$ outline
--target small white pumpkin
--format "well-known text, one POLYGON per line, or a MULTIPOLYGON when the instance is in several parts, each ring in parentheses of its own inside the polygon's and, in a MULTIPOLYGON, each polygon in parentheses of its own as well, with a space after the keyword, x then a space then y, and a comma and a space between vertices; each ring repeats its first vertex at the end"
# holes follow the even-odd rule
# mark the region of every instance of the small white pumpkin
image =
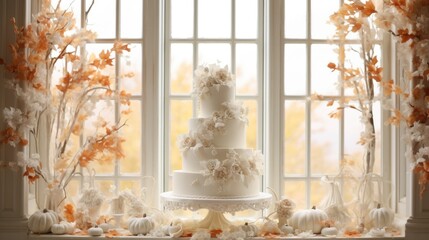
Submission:
POLYGON ((247 222, 245 222, 245 224, 241 226, 241 231, 242 229, 245 233, 247 238, 248 237, 253 237, 257 236, 257 235, 259 231, 258 227, 254 224, 250 224, 247 222))
POLYGON ((103 228, 102 230, 99 226, 98 228, 98 225, 95 225, 95 226, 88 229, 88 234, 91 236, 101 236, 103 233, 103 228))
POLYGON ((338 229, 335 227, 324 227, 321 231, 321 235, 329 237, 336 236, 338 233, 338 229))
POLYGON ((303 232, 304 231, 312 231, 312 233, 317 234, 321 233, 322 227, 322 222, 328 219, 327 215, 323 210, 317 209, 313 205, 313 209, 308 209, 296 211, 293 215, 288 221, 290 226, 303 232))
POLYGON ((45 209, 41 211, 37 211, 29 217, 28 224, 29 229, 34 233, 49 233, 53 224, 58 223, 58 216, 56 212, 51 210, 50 210, 45 209))
POLYGON ((73 223, 71 223, 64 221, 59 222, 61 223, 56 223, 51 226, 51 232, 54 234, 60 235, 63 234, 71 234, 74 232, 75 228, 73 223))
POLYGON ((168 228, 168 235, 172 238, 177 238, 181 237, 183 233, 183 229, 182 224, 173 225, 173 223, 172 222, 168 228))
POLYGON ((109 223, 107 222, 109 221, 105 221, 105 222, 100 224, 99 227, 104 231, 102 232, 107 233, 109 230, 114 228, 114 226, 109 223))
POLYGON ((142 218, 131 218, 128 223, 128 230, 134 235, 142 234, 145 235, 151 231, 154 227, 154 223, 152 219, 146 216, 146 214, 144 214, 142 218))
POLYGON ((281 226, 280 230, 281 230, 283 234, 287 235, 289 234, 293 234, 294 232, 294 231, 293 227, 287 224, 283 224, 285 225, 281 226))
POLYGON ((393 222, 394 218, 394 212, 389 208, 384 208, 379 204, 378 203, 377 208, 372 209, 369 214, 370 221, 371 221, 374 227, 378 228, 382 228, 390 226, 393 222))

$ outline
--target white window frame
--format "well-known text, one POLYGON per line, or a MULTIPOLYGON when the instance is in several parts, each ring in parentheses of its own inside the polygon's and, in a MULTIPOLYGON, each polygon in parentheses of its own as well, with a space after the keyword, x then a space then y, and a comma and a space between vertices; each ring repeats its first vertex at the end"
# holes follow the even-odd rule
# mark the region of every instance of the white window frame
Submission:
MULTIPOLYGON (((270 172, 268 179, 269 185, 282 196, 284 192, 283 182, 288 179, 291 180, 302 180, 306 182, 306 206, 310 208, 311 194, 311 181, 319 179, 321 176, 311 176, 311 160, 310 153, 311 149, 307 147, 306 152, 305 176, 293 177, 284 177, 284 153, 283 149, 284 139, 284 104, 285 100, 293 100, 298 99, 306 101, 306 107, 305 111, 306 119, 306 143, 309 147, 310 133, 310 119, 311 114, 310 105, 312 101, 310 89, 311 79, 311 44, 317 43, 328 44, 328 40, 311 39, 311 0, 306 0, 307 8, 307 22, 306 37, 302 39, 286 39, 284 33, 284 4, 284 0, 277 0, 275 1, 268 1, 269 17, 269 39, 269 54, 268 59, 269 65, 268 82, 266 104, 269 106, 277 106, 272 108, 267 107, 268 115, 267 138, 267 145, 269 149, 267 156, 270 172), (287 43, 297 43, 306 44, 307 64, 307 74, 306 95, 302 96, 285 96, 284 91, 284 45, 287 43)), ((392 173, 391 127, 381 124, 381 132, 379 140, 381 144, 381 172, 382 176, 386 181, 383 186, 385 202, 389 202, 389 197, 393 190, 391 182, 394 179, 392 173)), ((390 59, 390 38, 388 33, 380 44, 383 50, 383 59, 390 59)), ((340 155, 339 159, 343 159, 344 153, 344 119, 340 119, 340 147, 339 151, 340 155)), ((387 79, 391 78, 391 63, 383 60, 384 76, 387 79)), ((380 117, 383 124, 389 116, 389 112, 380 109, 381 112, 380 117)), ((391 202, 395 210, 398 201, 397 197, 392 197, 391 202)), ((331 96, 324 96, 328 99, 336 98, 331 96)), ((338 3, 343 4, 342 0, 338 3)), ((354 43, 351 39, 350 43, 354 43)))

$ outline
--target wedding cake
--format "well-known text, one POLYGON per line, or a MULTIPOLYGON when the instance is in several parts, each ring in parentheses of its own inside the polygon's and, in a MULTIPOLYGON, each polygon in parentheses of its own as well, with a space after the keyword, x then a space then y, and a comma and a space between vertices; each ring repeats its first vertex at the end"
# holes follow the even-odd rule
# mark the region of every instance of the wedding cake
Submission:
POLYGON ((179 137, 178 143, 183 159, 182 170, 173 171, 172 187, 173 195, 189 197, 214 198, 241 198, 259 195, 263 165, 263 157, 260 152, 246 147, 247 109, 240 103, 235 100, 235 81, 227 66, 222 67, 218 64, 200 65, 194 72, 194 94, 198 101, 198 117, 189 120, 189 132, 179 137))

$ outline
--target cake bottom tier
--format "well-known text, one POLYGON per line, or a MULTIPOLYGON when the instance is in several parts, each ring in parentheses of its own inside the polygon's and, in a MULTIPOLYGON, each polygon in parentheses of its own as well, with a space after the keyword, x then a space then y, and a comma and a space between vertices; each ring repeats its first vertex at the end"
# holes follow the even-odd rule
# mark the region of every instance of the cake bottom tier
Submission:
POLYGON ((255 176, 254 178, 247 180, 247 186, 244 182, 235 180, 229 180, 222 185, 214 183, 209 184, 205 184, 206 178, 202 173, 187 172, 182 170, 178 170, 173 172, 173 177, 172 182, 173 192, 175 195, 184 196, 198 197, 205 198, 203 197, 218 198, 239 198, 252 197, 258 195, 260 191, 260 178, 255 176))

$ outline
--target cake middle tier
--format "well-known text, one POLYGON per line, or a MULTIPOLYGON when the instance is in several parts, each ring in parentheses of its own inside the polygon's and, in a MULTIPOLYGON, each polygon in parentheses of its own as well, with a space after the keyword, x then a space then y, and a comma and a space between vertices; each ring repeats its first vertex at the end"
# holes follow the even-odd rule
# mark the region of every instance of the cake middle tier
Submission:
POLYGON ((237 154, 240 160, 248 160, 253 158, 255 154, 255 150, 251 149, 238 149, 216 148, 215 149, 209 148, 201 148, 197 149, 188 149, 182 152, 182 156, 183 158, 182 169, 186 171, 198 172, 205 169, 204 165, 207 160, 216 159, 222 162, 227 159, 232 157, 232 155, 237 154))
POLYGON ((206 183, 207 177, 203 173, 193 172, 189 172, 181 170, 173 171, 172 187, 173 193, 179 196, 211 198, 242 198, 256 196, 260 190, 260 177, 258 176, 246 180, 246 183, 235 179, 228 179, 227 181, 217 184, 216 182, 206 183))
POLYGON ((211 121, 207 121, 207 118, 191 118, 189 121, 189 128, 190 132, 198 135, 203 138, 210 140, 214 147, 221 148, 246 148, 246 122, 238 119, 228 119, 223 122, 221 126, 216 126, 218 123, 211 121))

